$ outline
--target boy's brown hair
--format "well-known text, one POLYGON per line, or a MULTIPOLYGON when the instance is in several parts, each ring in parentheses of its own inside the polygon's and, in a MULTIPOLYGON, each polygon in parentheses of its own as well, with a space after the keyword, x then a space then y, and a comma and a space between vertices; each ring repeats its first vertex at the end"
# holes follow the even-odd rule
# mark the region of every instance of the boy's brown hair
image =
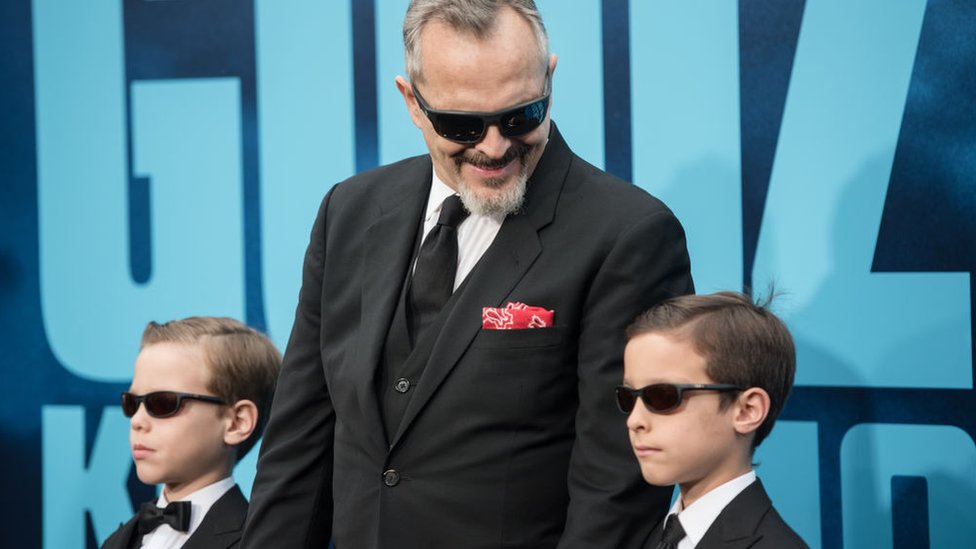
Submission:
MULTIPOLYGON (((628 340, 647 333, 659 333, 688 339, 695 350, 706 359, 706 374, 716 383, 737 385, 744 388, 757 387, 764 389, 770 396, 770 407, 767 417, 755 433, 751 448, 756 448, 768 435, 790 392, 793 382, 796 363, 794 343, 789 331, 782 321, 768 309, 770 299, 754 303, 750 297, 736 292, 720 292, 708 295, 689 295, 669 299, 639 316, 627 329, 628 340)), ((726 408, 736 399, 737 393, 722 393, 722 409, 726 408)))
POLYGON ((237 457, 238 462, 255 445, 267 423, 278 374, 281 366, 281 354, 266 335, 232 318, 197 316, 163 323, 149 322, 142 335, 140 350, 155 343, 174 343, 188 345, 198 345, 202 348, 210 372, 208 388, 213 394, 229 404, 245 399, 253 401, 258 409, 258 419, 254 430, 248 438, 237 447, 237 457))

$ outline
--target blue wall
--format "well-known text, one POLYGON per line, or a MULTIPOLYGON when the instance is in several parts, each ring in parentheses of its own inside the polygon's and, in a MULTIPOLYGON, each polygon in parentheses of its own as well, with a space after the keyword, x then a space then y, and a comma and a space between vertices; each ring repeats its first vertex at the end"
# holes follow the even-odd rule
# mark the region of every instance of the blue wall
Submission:
MULTIPOLYGON (((797 386, 773 434, 758 452, 759 472, 783 515, 813 547, 976 547, 976 524, 969 510, 976 497, 976 396, 973 383, 974 270, 976 247, 976 6, 965 0, 762 0, 675 2, 640 0, 539 0, 559 62, 554 82, 554 118, 577 153, 665 199, 686 225, 699 290, 776 286, 786 292, 777 308, 795 333, 799 355, 797 386)), ((403 69, 399 30, 407 0, 358 1, 8 0, 0 4, 0 369, 0 470, 4 471, 2 529, 5 547, 93 548, 155 491, 136 480, 128 452, 128 424, 116 402, 129 377, 144 323, 196 314, 232 315, 266 331, 284 349, 297 296, 301 259, 318 201, 331 185, 355 172, 425 151, 392 82, 403 69)), ((237 477, 248 491, 256 453, 238 467, 237 477)))

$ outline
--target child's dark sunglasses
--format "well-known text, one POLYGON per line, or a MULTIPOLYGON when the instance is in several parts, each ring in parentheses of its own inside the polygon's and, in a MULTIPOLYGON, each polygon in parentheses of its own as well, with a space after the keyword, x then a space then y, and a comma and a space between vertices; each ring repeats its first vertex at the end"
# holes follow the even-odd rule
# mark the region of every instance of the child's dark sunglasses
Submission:
POLYGON ((463 144, 472 144, 481 141, 490 125, 497 125, 501 134, 506 137, 517 137, 528 133, 540 126, 545 120, 549 104, 551 79, 547 70, 544 95, 525 103, 492 113, 457 111, 443 111, 430 108, 414 84, 413 93, 421 109, 431 122, 434 129, 440 136, 451 141, 463 144))
POLYGON ((661 383, 649 385, 638 389, 621 386, 615 388, 617 406, 623 414, 629 414, 635 406, 639 397, 650 412, 664 413, 675 409, 680 406, 685 392, 705 390, 722 392, 731 391, 740 391, 744 388, 735 385, 723 384, 676 384, 661 383))
POLYGON ((122 411, 126 417, 132 417, 137 411, 140 405, 144 403, 147 414, 155 418, 165 418, 175 415, 181 408, 185 400, 195 400, 222 405, 226 403, 218 398, 213 396, 167 391, 160 391, 139 395, 128 392, 122 392, 121 397, 122 411))

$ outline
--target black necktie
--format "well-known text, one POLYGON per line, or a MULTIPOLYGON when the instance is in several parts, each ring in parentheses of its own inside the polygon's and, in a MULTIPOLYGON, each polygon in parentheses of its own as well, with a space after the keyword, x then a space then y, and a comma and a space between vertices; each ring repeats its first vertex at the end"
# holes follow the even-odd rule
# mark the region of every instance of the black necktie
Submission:
POLYGON ((443 201, 437 224, 426 237, 419 252, 410 288, 409 305, 410 332, 413 341, 418 340, 420 335, 441 310, 452 294, 455 280, 458 258, 457 227, 468 215, 458 195, 452 195, 443 201))
POLYGON ((677 514, 671 514, 667 519, 661 540, 655 549, 676 549, 680 540, 684 538, 686 534, 679 520, 677 514))
POLYGON ((155 502, 147 502, 142 505, 137 516, 137 530, 140 535, 144 535, 154 530, 162 524, 167 524, 175 530, 184 532, 188 531, 190 523, 191 502, 187 501, 170 502, 165 508, 158 507, 155 502))

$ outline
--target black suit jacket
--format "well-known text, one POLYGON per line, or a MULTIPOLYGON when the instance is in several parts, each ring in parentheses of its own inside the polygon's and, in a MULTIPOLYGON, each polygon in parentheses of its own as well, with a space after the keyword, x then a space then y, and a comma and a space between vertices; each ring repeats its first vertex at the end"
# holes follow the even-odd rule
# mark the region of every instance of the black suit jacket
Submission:
MULTIPOLYGON (((248 504, 239 487, 236 485, 214 503, 197 529, 184 545, 182 549, 228 549, 237 547, 242 535, 248 504)), ((133 517, 112 534, 102 545, 102 549, 128 549, 133 538, 136 534, 136 517, 133 517)))
MULTIPOLYGON (((773 506, 759 479, 757 479, 731 501, 722 511, 703 536, 696 549, 809 549, 807 544, 785 523, 773 506)), ((654 549, 662 534, 663 521, 659 521, 645 545, 645 549, 654 549)))
POLYGON ((670 492, 643 484, 629 445, 624 418, 615 408, 611 389, 621 381, 625 326, 641 311, 666 298, 693 291, 683 228, 669 210, 650 195, 593 167, 573 154, 554 127, 547 148, 529 182, 523 212, 508 216, 491 245, 430 331, 424 376, 403 396, 410 399, 396 433, 385 434, 375 382, 388 330, 412 255, 432 179, 430 157, 416 157, 358 175, 332 188, 321 205, 306 255, 298 307, 261 453, 244 542, 244 547, 325 547, 331 536, 337 549, 460 547, 471 548, 544 547, 635 547, 645 539, 651 524, 647 513, 665 513, 670 492), (508 331, 481 330, 483 307, 502 307, 511 300, 555 310, 554 328, 508 331))

